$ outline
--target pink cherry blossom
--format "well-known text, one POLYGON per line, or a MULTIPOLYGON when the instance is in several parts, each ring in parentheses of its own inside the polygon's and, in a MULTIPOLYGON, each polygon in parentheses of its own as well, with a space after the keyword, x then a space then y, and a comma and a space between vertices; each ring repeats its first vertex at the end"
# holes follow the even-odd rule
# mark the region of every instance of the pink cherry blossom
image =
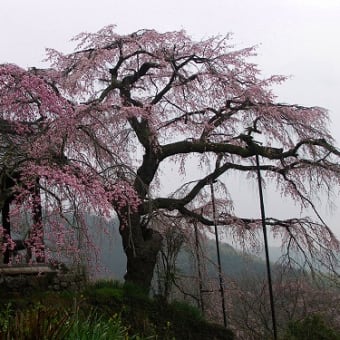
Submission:
MULTIPOLYGON (((309 206, 316 214, 317 220, 309 218, 294 218, 283 220, 268 217, 267 226, 282 237, 284 245, 316 254, 319 246, 324 251, 323 259, 331 259, 330 252, 339 250, 339 244, 329 227, 325 225, 314 203, 322 191, 329 193, 339 185, 339 153, 329 132, 329 119, 327 110, 317 107, 306 107, 278 102, 271 86, 285 82, 286 77, 278 75, 264 78, 257 66, 248 60, 256 56, 256 47, 235 49, 229 35, 195 41, 184 31, 160 33, 154 30, 142 30, 126 35, 117 34, 114 26, 108 26, 95 33, 81 33, 73 39, 78 44, 73 52, 66 54, 52 49, 46 50, 50 69, 24 69, 12 64, 0 65, 0 106, 1 166, 8 176, 16 176, 11 190, 14 196, 11 209, 11 221, 20 220, 21 206, 33 211, 36 204, 32 191, 38 178, 41 201, 44 213, 44 238, 54 240, 58 247, 69 245, 68 250, 77 253, 74 225, 86 232, 85 215, 90 213, 109 218, 115 212, 121 224, 120 230, 128 261, 126 279, 149 288, 157 255, 162 245, 162 232, 153 223, 153 219, 164 214, 190 228, 193 220, 209 227, 214 225, 209 187, 211 182, 217 181, 216 205, 218 221, 225 233, 244 244, 260 246, 261 221, 257 218, 245 218, 235 215, 231 196, 221 177, 237 171, 244 173, 251 179, 256 179, 255 154, 262 157, 261 169, 265 180, 275 184, 283 197, 293 199, 303 208, 309 206), (163 181, 169 180, 160 174, 160 167, 165 161, 179 163, 178 188, 172 195, 163 195, 160 189, 163 181), (193 159, 200 161, 201 176, 185 183, 181 176, 193 159), (69 215, 76 216, 75 222, 70 221, 69 215)), ((32 235, 42 251, 42 234, 32 235)))

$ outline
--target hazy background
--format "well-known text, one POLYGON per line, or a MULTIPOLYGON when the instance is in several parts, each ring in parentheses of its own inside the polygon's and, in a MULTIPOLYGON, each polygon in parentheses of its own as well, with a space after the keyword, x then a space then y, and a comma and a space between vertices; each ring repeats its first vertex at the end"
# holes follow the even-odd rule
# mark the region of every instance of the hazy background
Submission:
MULTIPOLYGON (((41 0, 1 0, 0 15, 0 63, 9 62, 16 63, 24 67, 33 66, 43 66, 44 48, 51 47, 66 52, 71 50, 70 38, 82 31, 95 31, 109 24, 117 24, 117 32, 128 33, 143 28, 153 28, 160 31, 186 29, 194 38, 199 39, 219 34, 234 33, 234 41, 236 48, 258 45, 258 56, 254 61, 258 63, 264 75, 277 74, 292 75, 291 79, 276 89, 280 101, 285 102, 321 106, 329 109, 332 120, 331 128, 336 139, 340 142, 340 104, 339 100, 340 88, 340 0, 211 0, 207 1, 195 0, 175 0, 163 2, 159 0, 127 0, 123 1, 107 0, 61 0, 57 1, 41 0)), ((231 180, 231 191, 235 193, 236 211, 244 216, 260 217, 256 185, 249 185, 244 178, 234 176, 231 180)), ((265 194, 267 216, 286 217, 301 213, 292 203, 283 202, 281 198, 273 193, 273 189, 268 188, 265 194)), ((340 217, 339 208, 331 213, 330 206, 325 205, 322 212, 336 234, 340 235, 338 223, 340 217)), ((167 180, 168 185, 163 187, 163 191, 170 191, 176 179, 176 168, 174 164, 173 173, 167 180)), ((340 202, 337 191, 335 201, 338 207, 340 202)))

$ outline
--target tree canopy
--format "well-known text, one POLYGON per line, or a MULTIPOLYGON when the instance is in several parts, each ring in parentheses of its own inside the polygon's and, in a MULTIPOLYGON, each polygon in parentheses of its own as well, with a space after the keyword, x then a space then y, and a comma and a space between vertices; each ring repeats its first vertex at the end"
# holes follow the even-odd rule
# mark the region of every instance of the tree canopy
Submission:
MULTIPOLYGON (((287 79, 283 76, 262 77, 258 67, 248 60, 256 55, 256 47, 234 49, 229 35, 194 41, 184 31, 159 33, 154 30, 142 30, 126 35, 117 34, 114 26, 108 26, 95 33, 81 33, 73 39, 77 44, 74 51, 66 54, 52 49, 46 51, 50 68, 25 70, 15 65, 7 64, 0 65, 0 135, 2 140, 0 161, 2 172, 16 183, 10 190, 15 193, 15 201, 12 205, 11 217, 14 221, 20 210, 13 207, 25 204, 31 209, 35 204, 27 193, 38 176, 42 202, 51 234, 62 245, 73 227, 67 216, 71 211, 81 221, 80 215, 89 211, 107 217, 115 210, 120 220, 120 231, 128 261, 126 279, 149 288, 157 255, 162 243, 162 225, 166 224, 173 227, 190 228, 194 220, 205 226, 214 225, 209 185, 212 181, 220 190, 216 199, 217 221, 223 230, 241 241, 255 240, 261 228, 261 220, 235 216, 232 199, 227 186, 218 178, 234 171, 245 173, 251 178, 256 178, 255 154, 261 156, 261 169, 263 176, 275 184, 283 197, 289 197, 303 207, 311 207, 317 217, 293 217, 284 221, 271 216, 266 222, 277 235, 281 235, 284 246, 300 251, 310 264, 314 258, 324 265, 333 266, 339 243, 329 227, 323 221, 314 202, 325 191, 327 195, 339 187, 339 152, 329 131, 329 116, 327 110, 319 107, 307 107, 278 102, 271 88, 287 79), (202 168, 202 178, 186 183, 178 181, 178 190, 165 197, 159 189, 162 182, 168 180, 158 171, 163 161, 177 162, 183 170, 193 155, 199 160, 202 168)), ((0 204, 9 190, 2 189, 0 204)))

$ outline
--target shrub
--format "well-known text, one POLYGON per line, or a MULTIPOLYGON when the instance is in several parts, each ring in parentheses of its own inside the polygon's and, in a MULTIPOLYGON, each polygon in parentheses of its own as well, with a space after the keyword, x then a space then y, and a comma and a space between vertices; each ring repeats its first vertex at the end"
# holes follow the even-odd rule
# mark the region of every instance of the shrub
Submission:
POLYGON ((289 324, 284 340, 340 340, 340 333, 336 331, 326 324, 325 320, 322 316, 317 314, 314 314, 309 316, 302 320, 293 322, 289 324))
POLYGON ((98 340, 103 339, 124 340, 128 339, 127 334, 127 330, 122 324, 120 317, 116 315, 108 319, 98 315, 94 309, 86 316, 79 313, 78 309, 72 313, 65 310, 63 311, 39 305, 26 310, 12 311, 10 303, 7 308, 1 312, 0 319, 0 339, 14 339, 37 340, 75 340, 87 340, 94 339, 98 340))
POLYGON ((99 340, 104 339, 123 340, 127 339, 127 330, 122 324, 119 316, 115 315, 111 318, 107 320, 102 317, 103 316, 98 316, 96 312, 91 312, 89 316, 84 320, 78 317, 72 322, 69 330, 65 339, 70 340, 76 339, 79 340, 99 340))

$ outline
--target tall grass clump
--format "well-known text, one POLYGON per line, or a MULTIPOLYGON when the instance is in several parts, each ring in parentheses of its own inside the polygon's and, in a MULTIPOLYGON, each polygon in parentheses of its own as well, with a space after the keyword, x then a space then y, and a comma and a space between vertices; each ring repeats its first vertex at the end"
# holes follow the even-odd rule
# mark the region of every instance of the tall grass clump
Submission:
POLYGON ((5 340, 99 340, 104 339, 123 340, 129 339, 128 335, 127 328, 123 326, 120 317, 116 314, 110 318, 106 318, 98 314, 94 309, 89 312, 87 316, 83 313, 80 313, 78 309, 71 312, 64 310, 63 311, 40 305, 24 310, 18 310, 14 311, 9 304, 0 314, 0 339, 5 340))

